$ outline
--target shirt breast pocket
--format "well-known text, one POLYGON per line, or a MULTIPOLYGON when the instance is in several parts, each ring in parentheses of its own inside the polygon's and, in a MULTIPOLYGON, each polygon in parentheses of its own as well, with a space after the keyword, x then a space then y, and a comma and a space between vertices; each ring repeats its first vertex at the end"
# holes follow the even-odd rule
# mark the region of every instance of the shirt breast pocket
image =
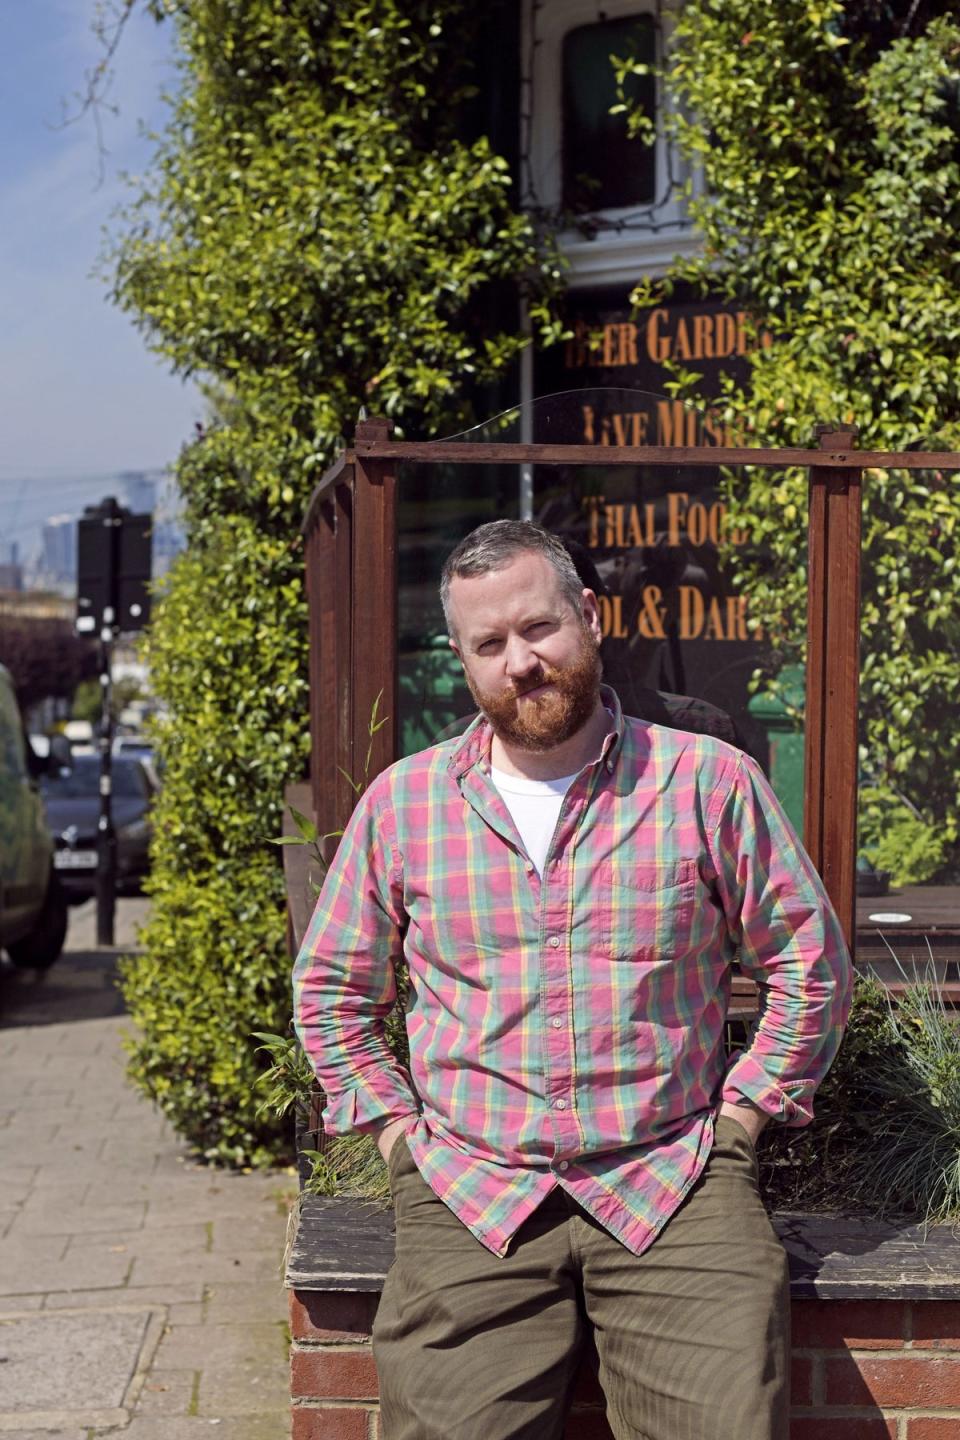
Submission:
POLYGON ((613 960, 626 961, 676 960, 690 948, 696 907, 702 887, 696 859, 680 859, 667 862, 632 862, 611 860, 599 867, 598 877, 600 892, 597 898, 601 911, 600 939, 604 954, 613 960))

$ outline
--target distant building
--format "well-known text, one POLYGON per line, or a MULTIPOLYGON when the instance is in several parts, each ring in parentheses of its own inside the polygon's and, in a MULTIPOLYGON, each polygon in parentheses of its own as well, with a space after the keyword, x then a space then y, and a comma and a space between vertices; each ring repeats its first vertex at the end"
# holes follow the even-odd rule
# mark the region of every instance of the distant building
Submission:
POLYGON ((62 514, 48 518, 42 528, 42 538, 43 552, 42 567, 47 585, 76 584, 77 519, 76 515, 62 514))
POLYGON ((156 498, 157 486, 152 472, 122 472, 116 477, 121 491, 120 500, 135 514, 148 513, 152 514, 156 508, 156 498))
POLYGON ((8 546, 0 548, 0 591, 21 592, 24 588, 24 570, 20 560, 18 542, 13 542, 8 546))

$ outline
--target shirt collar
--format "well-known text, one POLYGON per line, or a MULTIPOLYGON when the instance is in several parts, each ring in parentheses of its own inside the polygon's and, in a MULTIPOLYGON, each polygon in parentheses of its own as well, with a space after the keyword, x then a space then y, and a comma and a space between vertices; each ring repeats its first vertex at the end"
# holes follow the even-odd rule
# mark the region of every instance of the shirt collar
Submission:
MULTIPOLYGON (((482 760, 488 763, 493 734, 492 727, 484 715, 480 713, 471 724, 456 746, 448 763, 448 768, 454 779, 458 780, 482 760)), ((613 770, 621 752, 623 742, 624 724, 622 709, 616 693, 609 686, 601 685, 600 694, 602 702, 613 718, 613 727, 604 740, 600 758, 606 763, 608 771, 613 770)))

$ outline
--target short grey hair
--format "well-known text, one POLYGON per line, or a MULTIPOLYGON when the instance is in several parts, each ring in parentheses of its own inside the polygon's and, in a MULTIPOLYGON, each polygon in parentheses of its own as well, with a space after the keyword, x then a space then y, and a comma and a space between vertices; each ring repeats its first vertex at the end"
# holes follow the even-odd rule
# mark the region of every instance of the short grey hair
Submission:
POLYGON ((450 616, 450 585, 454 578, 477 577, 505 568, 521 553, 532 552, 543 555, 557 573, 562 594, 578 616, 582 614, 582 594, 584 585, 569 552, 559 538, 532 522, 504 519, 483 524, 466 536, 453 550, 444 564, 441 577, 440 596, 448 632, 455 639, 450 616))

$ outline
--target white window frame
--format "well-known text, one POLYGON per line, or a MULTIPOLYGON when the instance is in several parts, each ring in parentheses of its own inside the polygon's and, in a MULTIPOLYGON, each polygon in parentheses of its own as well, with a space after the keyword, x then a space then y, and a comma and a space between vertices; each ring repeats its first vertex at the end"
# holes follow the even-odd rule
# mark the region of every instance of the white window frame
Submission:
MULTIPOLYGON (((521 195, 524 206, 560 209, 562 194, 562 51, 565 34, 579 26, 633 14, 656 13, 655 0, 522 0, 521 195)), ((570 289, 635 283, 643 277, 663 275, 675 256, 695 253, 701 244, 687 213, 686 198, 679 190, 695 172, 674 150, 670 156, 662 125, 658 129, 655 151, 658 193, 652 206, 633 206, 600 210, 596 216, 610 225, 649 217, 653 229, 600 229, 592 239, 574 228, 558 233, 557 242, 569 265, 567 280, 570 289), (664 205, 658 204, 669 163, 679 188, 664 205)), ((664 0, 659 14, 666 34, 656 37, 660 46, 669 34, 675 12, 683 0, 664 0)), ((671 102, 658 82, 656 102, 658 110, 671 102)))

